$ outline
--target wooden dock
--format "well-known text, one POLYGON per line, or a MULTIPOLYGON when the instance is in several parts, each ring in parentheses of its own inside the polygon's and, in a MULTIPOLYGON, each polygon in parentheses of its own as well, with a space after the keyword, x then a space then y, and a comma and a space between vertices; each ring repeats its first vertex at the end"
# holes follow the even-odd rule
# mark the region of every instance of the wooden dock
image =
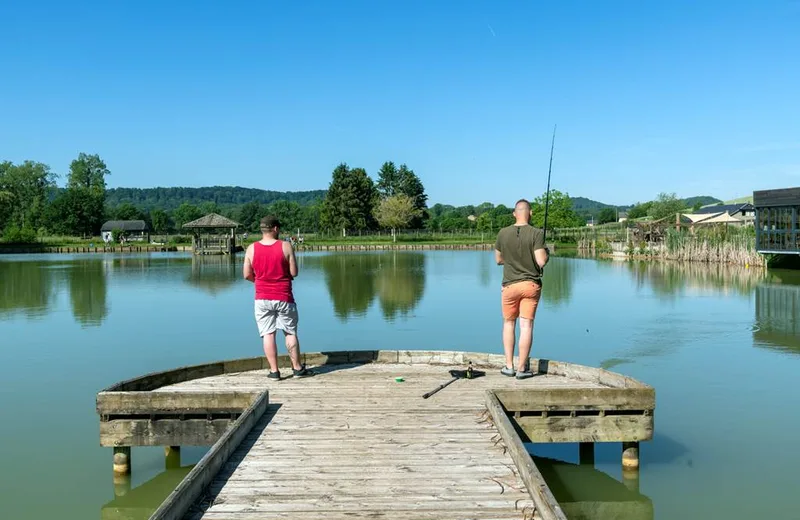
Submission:
POLYGON ((655 390, 635 380, 603 370, 552 361, 531 359, 534 378, 519 381, 499 374, 502 356, 458 352, 356 351, 304 355, 305 361, 317 374, 307 378, 267 379, 264 358, 222 362, 148 375, 115 385, 99 393, 97 400, 102 445, 115 447, 115 471, 130 471, 130 446, 164 446, 174 454, 180 445, 212 445, 211 449, 153 514, 151 519, 229 520, 315 518, 334 520, 349 518, 437 519, 567 519, 522 442, 580 442, 582 459, 591 454, 593 442, 624 442, 623 465, 638 467, 638 442, 652 438, 655 390), (464 369, 469 362, 486 376, 458 380, 427 399, 421 396, 451 378, 449 369, 464 369))

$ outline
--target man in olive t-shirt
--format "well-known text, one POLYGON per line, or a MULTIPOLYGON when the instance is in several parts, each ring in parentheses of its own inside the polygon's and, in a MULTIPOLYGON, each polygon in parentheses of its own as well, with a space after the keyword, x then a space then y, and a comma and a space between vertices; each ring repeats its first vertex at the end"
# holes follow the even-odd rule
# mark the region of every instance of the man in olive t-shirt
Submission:
POLYGON ((543 269, 549 259, 549 252, 545 246, 543 230, 532 227, 529 223, 531 215, 531 205, 526 199, 520 199, 514 207, 515 224, 502 228, 498 234, 495 247, 496 264, 503 265, 502 293, 501 298, 503 319, 503 339, 506 363, 501 373, 521 379, 529 378, 533 376, 528 367, 528 360, 532 343, 533 325, 541 291, 541 280, 543 269), (513 358, 515 346, 515 333, 517 317, 520 320, 519 358, 516 373, 513 368, 513 358))

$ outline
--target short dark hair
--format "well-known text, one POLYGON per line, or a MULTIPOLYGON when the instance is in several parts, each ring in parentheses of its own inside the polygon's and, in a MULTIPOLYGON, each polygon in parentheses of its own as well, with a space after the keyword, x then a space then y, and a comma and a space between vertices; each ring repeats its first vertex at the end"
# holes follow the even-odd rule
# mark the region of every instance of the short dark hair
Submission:
POLYGON ((529 201, 526 199, 522 198, 517 201, 514 206, 515 210, 519 204, 525 204, 529 210, 531 209, 531 205, 529 201))
POLYGON ((270 215, 263 217, 260 221, 260 228, 263 230, 271 230, 276 227, 280 227, 281 225, 279 219, 275 216, 270 215))

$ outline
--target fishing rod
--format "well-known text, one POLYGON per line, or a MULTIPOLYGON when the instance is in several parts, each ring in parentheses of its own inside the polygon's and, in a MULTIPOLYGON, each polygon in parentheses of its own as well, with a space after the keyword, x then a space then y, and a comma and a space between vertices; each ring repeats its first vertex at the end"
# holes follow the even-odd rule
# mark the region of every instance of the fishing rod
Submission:
POLYGON ((543 239, 546 247, 547 220, 548 220, 549 206, 550 181, 551 177, 552 165, 554 146, 555 137, 557 125, 554 125, 554 128, 551 145, 550 161, 549 164, 547 185, 546 198, 545 212, 544 219, 544 235, 543 239))

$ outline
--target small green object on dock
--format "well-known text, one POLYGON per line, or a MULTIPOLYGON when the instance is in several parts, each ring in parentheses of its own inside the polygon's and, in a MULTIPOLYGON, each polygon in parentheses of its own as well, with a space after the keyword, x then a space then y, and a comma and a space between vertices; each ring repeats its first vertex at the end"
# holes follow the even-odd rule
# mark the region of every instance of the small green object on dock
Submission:
POLYGON ((398 382, 404 382, 404 378, 401 376, 397 376, 399 377, 395 377, 395 381, 398 382))

